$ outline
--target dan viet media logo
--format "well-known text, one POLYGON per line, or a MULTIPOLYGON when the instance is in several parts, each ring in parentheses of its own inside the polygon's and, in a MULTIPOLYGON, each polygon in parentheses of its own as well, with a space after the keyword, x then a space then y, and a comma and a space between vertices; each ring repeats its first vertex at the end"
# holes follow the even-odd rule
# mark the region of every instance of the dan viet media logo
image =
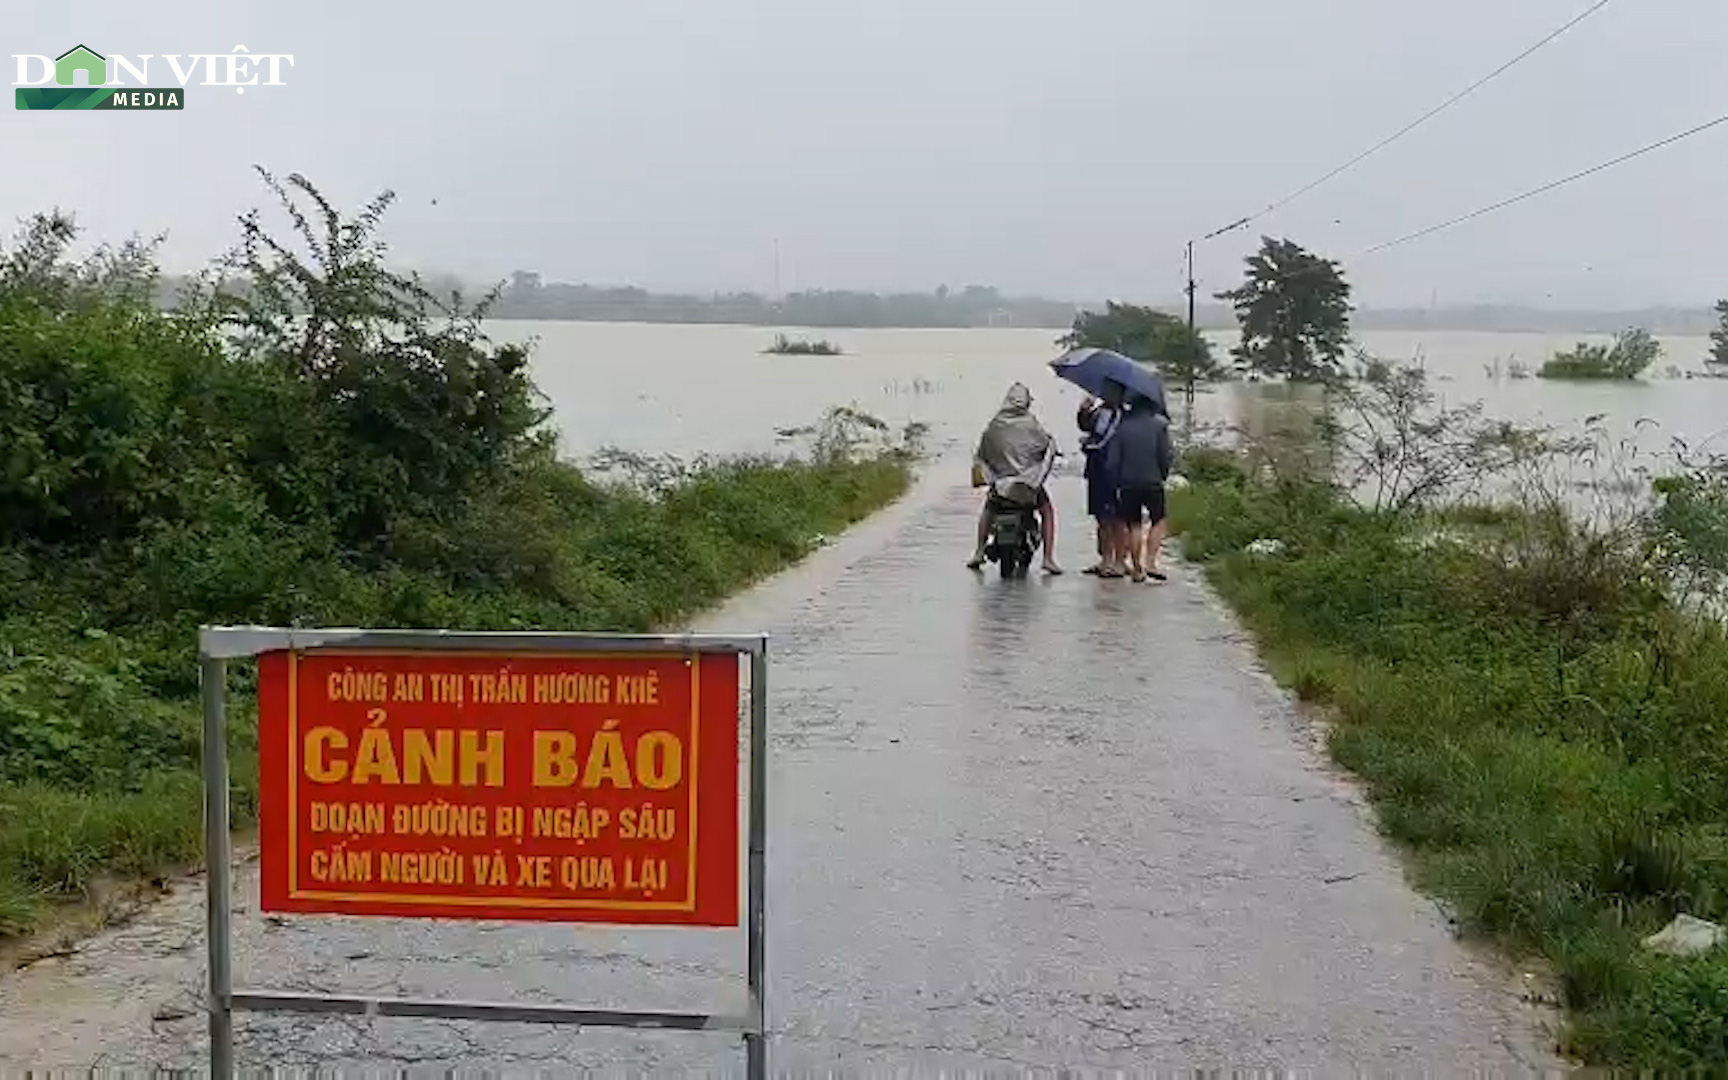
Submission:
POLYGON ((16 63, 15 106, 17 110, 117 110, 138 111, 183 110, 187 87, 202 73, 202 86, 232 87, 239 94, 251 85, 281 86, 284 69, 294 66, 292 54, 252 54, 242 45, 227 54, 169 54, 103 55, 81 43, 56 57, 33 54, 12 54, 16 63), (152 85, 151 68, 170 70, 176 86, 152 85))

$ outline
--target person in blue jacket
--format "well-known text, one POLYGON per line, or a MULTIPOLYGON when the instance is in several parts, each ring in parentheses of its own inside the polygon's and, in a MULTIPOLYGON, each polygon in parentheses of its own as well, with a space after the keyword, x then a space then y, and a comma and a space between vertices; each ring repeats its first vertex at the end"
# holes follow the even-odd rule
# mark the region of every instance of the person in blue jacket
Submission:
POLYGON ((1174 467, 1174 451, 1169 420, 1160 403, 1135 394, 1125 410, 1106 448, 1107 469, 1116 483, 1115 508, 1118 520, 1127 534, 1120 551, 1129 557, 1126 568, 1119 557, 1100 576, 1121 577, 1126 572, 1136 581, 1168 579, 1156 564, 1166 531, 1166 483, 1174 467))

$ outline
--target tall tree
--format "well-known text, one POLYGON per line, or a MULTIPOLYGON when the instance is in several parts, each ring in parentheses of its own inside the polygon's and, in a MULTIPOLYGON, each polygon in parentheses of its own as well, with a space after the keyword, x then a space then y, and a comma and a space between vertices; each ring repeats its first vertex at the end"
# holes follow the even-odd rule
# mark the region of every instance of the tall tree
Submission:
POLYGON ((1707 360, 1712 365, 1728 365, 1728 299, 1717 301, 1715 308, 1719 320, 1717 328, 1709 334, 1712 344, 1707 360))
POLYGON ((1076 316, 1071 331, 1058 341, 1065 346, 1107 348, 1156 367, 1164 378, 1182 388, 1190 405, 1199 384, 1219 381, 1227 377, 1228 371, 1214 358, 1211 341, 1174 315, 1145 306, 1107 301, 1104 312, 1083 311, 1076 316))
POLYGON ((1232 352, 1240 366, 1257 374, 1303 382, 1324 381, 1339 375, 1349 336, 1350 289, 1337 262, 1317 256, 1291 241, 1263 237, 1260 249, 1246 260, 1245 280, 1239 287, 1215 295, 1233 305, 1241 328, 1241 342, 1232 352))

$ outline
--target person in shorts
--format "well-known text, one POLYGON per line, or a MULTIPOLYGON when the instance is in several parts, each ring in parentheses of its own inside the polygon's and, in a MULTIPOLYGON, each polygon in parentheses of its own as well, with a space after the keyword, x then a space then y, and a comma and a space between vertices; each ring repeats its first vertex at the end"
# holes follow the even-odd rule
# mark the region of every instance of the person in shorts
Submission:
POLYGON ((1158 567, 1158 559, 1166 532, 1166 482, 1174 466, 1174 453, 1168 417, 1156 401, 1137 395, 1128 404, 1107 449, 1108 468, 1116 481, 1115 504, 1117 519, 1128 534, 1124 546, 1128 566, 1119 558, 1103 576, 1130 576, 1138 582, 1149 578, 1162 582, 1168 578, 1158 567))

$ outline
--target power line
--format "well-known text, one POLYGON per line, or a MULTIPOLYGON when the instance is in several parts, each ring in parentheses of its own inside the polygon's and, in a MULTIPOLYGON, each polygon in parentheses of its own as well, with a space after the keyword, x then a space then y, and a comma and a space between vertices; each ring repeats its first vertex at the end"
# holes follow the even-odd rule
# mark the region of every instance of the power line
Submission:
POLYGON ((1442 102, 1410 123, 1330 171, 1252 214, 1243 217, 1200 238, 1205 241, 1246 225, 1284 206, 1341 174, 1422 125, 1512 68, 1603 8, 1613 0, 1597 0, 1592 5, 1543 37, 1502 65, 1442 102))
POLYGON ((1362 252, 1362 257, 1395 247, 1489 214, 1572 183, 1699 134, 1728 122, 1728 113, 1714 119, 1589 168, 1462 215, 1373 246, 1362 252))
POLYGON ((1563 187, 1728 123, 1728 113, 1570 175, 1546 183, 1516 195, 1438 223, 1371 246, 1346 259, 1321 259, 1313 265, 1280 276, 1284 280, 1342 267, 1345 263, 1365 258, 1476 219, 1563 187))

